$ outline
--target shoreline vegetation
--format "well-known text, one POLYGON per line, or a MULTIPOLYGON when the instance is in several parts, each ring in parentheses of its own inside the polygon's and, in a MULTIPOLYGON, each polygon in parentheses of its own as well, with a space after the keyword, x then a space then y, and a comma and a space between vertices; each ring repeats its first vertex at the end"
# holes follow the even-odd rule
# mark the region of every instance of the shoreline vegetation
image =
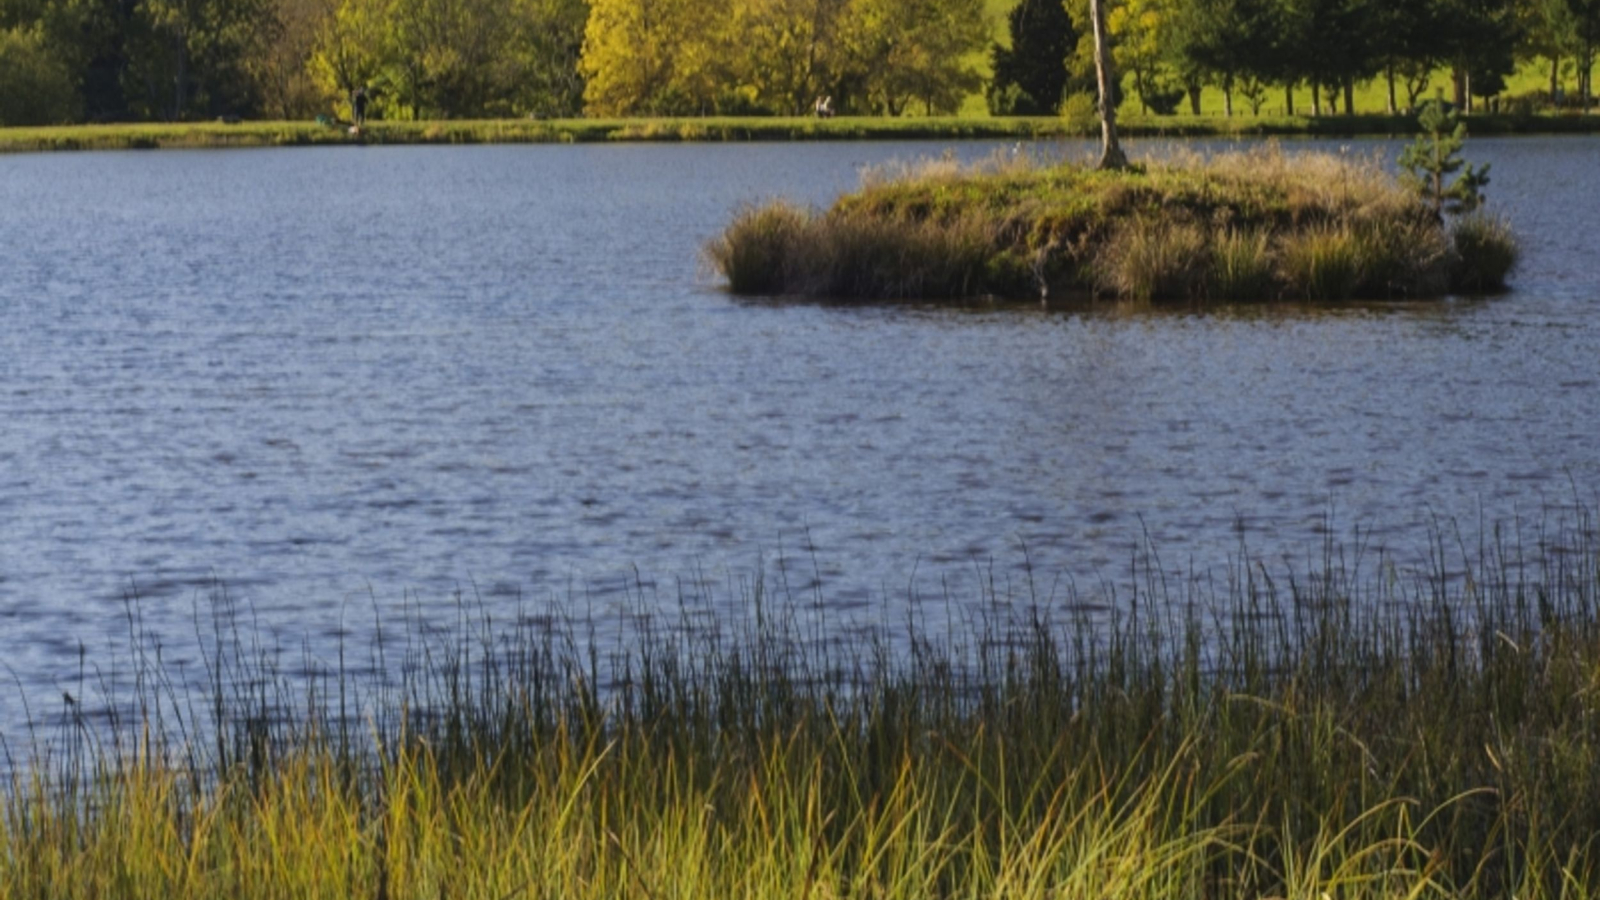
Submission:
POLYGON ((638 617, 637 636, 598 656, 577 625, 525 614, 507 623, 465 600, 453 635, 390 621, 388 642, 331 662, 283 652, 222 597, 210 612, 201 662, 184 669, 130 618, 125 658, 88 660, 78 698, 115 672, 111 714, 92 718, 70 697, 40 726, 60 740, 12 775, 0 801, 0 895, 18 898, 640 898, 1266 898, 1588 898, 1600 882, 1600 546, 1583 511, 1574 522, 1493 535, 1472 547, 1441 534, 1420 571, 1330 542, 1302 568, 1238 557, 1220 578, 1169 580, 1150 552, 1135 556, 1128 594, 1090 597, 990 587, 972 598, 909 598, 906 621, 851 641, 800 621, 823 597, 769 593, 758 579, 738 598, 749 617, 684 607, 678 620, 638 617), (953 607, 972 615, 945 634, 924 621, 953 607), (403 673, 387 686, 370 684, 373 672, 403 673))
MULTIPOLYGON (((0 128, 0 152, 36 152, 62 150, 182 149, 319 145, 550 143, 585 143, 614 141, 713 142, 841 140, 923 140, 1088 138, 1098 133, 1098 119, 1091 117, 860 117, 820 119, 811 117, 727 117, 520 119, 369 122, 360 135, 351 135, 345 125, 331 126, 311 121, 280 121, 141 123, 0 128)), ((1138 138, 1407 136, 1419 133, 1415 116, 1124 116, 1117 125, 1122 136, 1138 138)), ((1474 135, 1559 134, 1600 134, 1600 115, 1479 115, 1470 118, 1474 135)))
POLYGON ((1447 219, 1420 193, 1390 175, 1377 157, 1288 152, 1276 146, 1204 156, 1181 148, 1120 172, 1081 163, 1041 164, 1020 153, 1001 153, 970 169, 945 159, 867 173, 862 188, 822 212, 778 200, 742 209, 722 235, 707 244, 705 255, 735 294, 837 299, 1106 298, 1144 302, 1328 302, 1430 298, 1457 292, 1485 293, 1502 289, 1519 253, 1505 221, 1480 211, 1447 219))

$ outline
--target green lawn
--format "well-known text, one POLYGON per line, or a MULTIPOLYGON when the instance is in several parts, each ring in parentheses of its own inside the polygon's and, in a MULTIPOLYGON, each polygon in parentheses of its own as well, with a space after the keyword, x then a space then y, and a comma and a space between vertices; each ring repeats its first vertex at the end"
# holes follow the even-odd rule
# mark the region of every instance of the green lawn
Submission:
MULTIPOLYGON (((1522 65, 1509 80, 1505 96, 1515 96, 1548 90, 1548 63, 1537 61, 1522 65)), ((1380 78, 1358 84, 1354 94, 1355 112, 1359 114, 1384 114, 1387 109, 1387 89, 1385 81, 1380 78)), ((1220 89, 1212 87, 1202 90, 1202 115, 1222 115, 1224 111, 1224 98, 1220 89)), ((1281 86, 1268 87, 1265 104, 1262 109, 1264 115, 1281 116, 1284 112, 1285 92, 1281 86)), ((1452 92, 1448 70, 1439 70, 1431 79, 1423 94, 1426 99, 1442 92, 1448 99, 1452 92)), ((1313 91, 1307 86, 1300 86, 1295 93, 1296 112, 1303 114, 1311 111, 1313 91)), ((1140 112, 1138 97, 1130 92, 1121 109, 1131 113, 1140 112)), ((1249 108, 1243 98, 1235 94, 1235 114, 1249 113, 1249 108)), ((1396 85, 1398 103, 1403 107, 1407 101, 1403 84, 1396 85)), ((1180 108, 1180 114, 1187 114, 1188 107, 1186 101, 1180 108)), ((1324 96, 1323 101, 1326 105, 1332 98, 1324 96)), ((1567 89, 1573 89, 1569 81, 1567 89)))
POLYGON ((1064 133, 1068 124, 1058 119, 998 119, 985 117, 901 118, 842 117, 823 121, 807 117, 776 118, 734 118, 507 120, 370 123, 360 136, 351 135, 344 127, 328 127, 312 122, 166 123, 0 128, 0 151, 135 149, 382 143, 569 143, 611 141, 695 141, 1027 138, 1064 133))

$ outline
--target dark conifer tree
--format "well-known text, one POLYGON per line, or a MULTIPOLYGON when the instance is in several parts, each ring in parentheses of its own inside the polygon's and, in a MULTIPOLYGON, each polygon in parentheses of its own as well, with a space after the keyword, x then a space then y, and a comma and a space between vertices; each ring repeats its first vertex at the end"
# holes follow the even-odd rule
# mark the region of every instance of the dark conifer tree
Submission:
POLYGON ((1063 0, 1020 0, 1007 16, 1012 47, 994 46, 992 51, 994 78, 989 95, 990 111, 997 115, 1055 115, 1059 110, 1069 81, 1066 61, 1076 48, 1078 37, 1063 0))

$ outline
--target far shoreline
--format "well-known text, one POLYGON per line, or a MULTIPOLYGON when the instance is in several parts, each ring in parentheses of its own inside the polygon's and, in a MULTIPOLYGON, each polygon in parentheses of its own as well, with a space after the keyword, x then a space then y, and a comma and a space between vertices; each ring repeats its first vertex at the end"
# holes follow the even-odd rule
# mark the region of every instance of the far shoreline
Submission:
MULTIPOLYGON (((0 154, 81 150, 188 149, 290 146, 659 142, 764 142, 924 140, 1031 140, 1055 138, 1088 138, 1097 133, 1098 123, 1057 117, 1007 118, 949 117, 911 118, 845 117, 824 120, 809 117, 763 118, 708 117, 704 118, 459 120, 371 123, 355 136, 344 126, 321 125, 313 121, 283 121, 144 123, 0 128, 0 154)), ((1310 117, 1131 116, 1118 125, 1125 136, 1151 139, 1286 137, 1398 137, 1417 133, 1416 119, 1410 116, 1359 115, 1310 117)), ((1600 134, 1600 115, 1519 115, 1487 114, 1467 118, 1473 136, 1600 134)))

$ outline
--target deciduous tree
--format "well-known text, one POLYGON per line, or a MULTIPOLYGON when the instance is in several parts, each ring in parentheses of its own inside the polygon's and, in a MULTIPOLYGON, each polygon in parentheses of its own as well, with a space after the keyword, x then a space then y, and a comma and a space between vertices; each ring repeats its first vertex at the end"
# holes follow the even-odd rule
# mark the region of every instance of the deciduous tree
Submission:
POLYGON ((1214 80, 1223 91, 1225 115, 1232 117, 1234 111, 1233 98, 1236 82, 1271 70, 1270 52, 1274 38, 1269 0, 1187 0, 1175 6, 1169 28, 1174 52, 1190 66, 1214 80))
POLYGON ((984 12, 983 0, 848 0, 842 28, 846 68, 845 79, 851 87, 846 100, 855 109, 899 116, 915 101, 928 113, 956 113, 964 97, 982 86, 982 81, 970 59, 987 44, 991 31, 984 12))
POLYGON ((0 29, 0 125, 46 125, 68 121, 76 114, 78 99, 68 71, 51 53, 39 31, 19 28, 0 29))
POLYGON ((727 0, 592 0, 579 70, 586 76, 585 103, 591 113, 601 115, 678 115, 712 112, 717 81, 707 69, 718 59, 719 39, 731 11, 727 0))

